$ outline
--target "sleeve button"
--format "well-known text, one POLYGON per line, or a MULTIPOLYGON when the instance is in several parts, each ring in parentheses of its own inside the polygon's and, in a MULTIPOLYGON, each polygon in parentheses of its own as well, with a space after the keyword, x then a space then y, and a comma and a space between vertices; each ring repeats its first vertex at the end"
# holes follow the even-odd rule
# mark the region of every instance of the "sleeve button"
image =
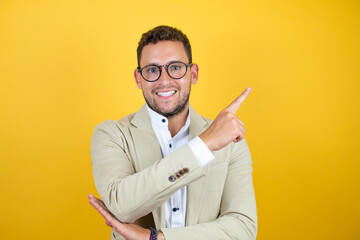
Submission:
POLYGON ((167 179, 171 182, 173 182, 177 179, 173 176, 171 176, 167 179))

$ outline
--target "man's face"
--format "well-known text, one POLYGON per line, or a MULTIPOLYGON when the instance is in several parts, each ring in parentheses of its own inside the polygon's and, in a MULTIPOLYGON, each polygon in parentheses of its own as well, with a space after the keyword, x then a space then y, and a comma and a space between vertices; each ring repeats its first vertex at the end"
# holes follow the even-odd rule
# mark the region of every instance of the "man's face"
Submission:
MULTIPOLYGON (((175 116, 183 111, 188 109, 188 103, 191 85, 196 83, 198 78, 198 66, 195 64, 188 68, 185 76, 180 79, 172 79, 163 67, 160 78, 154 82, 148 82, 144 80, 139 72, 135 70, 134 74, 137 86, 142 90, 145 99, 150 108, 156 112, 164 116, 169 117, 175 116)), ((149 44, 144 47, 142 51, 140 65, 141 68, 150 64, 161 65, 165 65, 175 61, 180 61, 189 64, 189 61, 182 43, 177 41, 161 41, 155 44, 149 44)))

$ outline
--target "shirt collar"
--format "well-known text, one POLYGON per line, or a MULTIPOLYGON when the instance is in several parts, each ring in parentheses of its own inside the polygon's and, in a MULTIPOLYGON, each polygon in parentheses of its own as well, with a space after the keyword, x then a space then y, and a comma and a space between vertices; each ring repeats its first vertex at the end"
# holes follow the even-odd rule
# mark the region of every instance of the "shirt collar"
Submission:
MULTIPOLYGON (((164 128, 168 129, 168 119, 160 114, 151 109, 148 105, 147 103, 146 105, 147 109, 150 116, 152 125, 155 127, 159 128, 164 128)), ((184 125, 181 129, 176 135, 177 136, 185 132, 188 132, 189 127, 190 123, 191 108, 189 106, 189 113, 187 117, 187 119, 184 125)))

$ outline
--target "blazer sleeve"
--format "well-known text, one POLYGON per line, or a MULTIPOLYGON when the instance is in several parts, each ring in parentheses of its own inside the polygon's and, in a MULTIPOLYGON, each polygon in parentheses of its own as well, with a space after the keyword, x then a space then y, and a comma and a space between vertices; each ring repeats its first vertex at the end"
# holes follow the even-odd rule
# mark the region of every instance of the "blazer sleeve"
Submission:
POLYGON ((241 239, 256 239, 257 229, 257 217, 256 204, 252 178, 252 161, 249 149, 245 139, 236 144, 232 143, 231 159, 230 160, 221 203, 219 216, 216 220, 205 223, 179 228, 167 228, 161 229, 165 236, 165 240, 178 240, 185 239, 189 240, 196 239, 206 239, 211 240, 220 239, 224 240, 231 239, 243 240, 241 239))
POLYGON ((154 164, 136 173, 133 163, 125 149, 127 148, 127 142, 123 134, 119 130, 119 126, 116 121, 108 120, 96 126, 94 130, 91 142, 91 151, 94 179, 97 190, 103 201, 109 210, 122 222, 132 222, 149 213, 164 203, 174 193, 179 189, 193 181, 205 175, 205 173, 198 163, 190 148, 187 144, 176 150, 163 159, 158 159, 154 160, 154 164), (176 173, 185 168, 188 170, 180 176, 176 177, 176 173), (169 178, 172 175, 175 179, 169 178))

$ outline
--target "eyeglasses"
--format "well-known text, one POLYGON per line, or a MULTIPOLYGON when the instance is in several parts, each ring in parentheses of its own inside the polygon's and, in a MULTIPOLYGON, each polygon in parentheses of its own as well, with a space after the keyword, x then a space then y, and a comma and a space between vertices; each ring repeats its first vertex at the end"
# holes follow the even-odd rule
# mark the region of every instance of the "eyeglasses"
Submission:
POLYGON ((154 82, 158 80, 160 78, 162 70, 162 67, 164 67, 169 76, 174 79, 179 79, 185 76, 187 72, 187 68, 193 65, 193 63, 187 64, 179 61, 175 61, 170 63, 166 65, 153 65, 155 64, 148 65, 142 68, 138 67, 138 71, 144 79, 145 80, 149 82, 154 82))

